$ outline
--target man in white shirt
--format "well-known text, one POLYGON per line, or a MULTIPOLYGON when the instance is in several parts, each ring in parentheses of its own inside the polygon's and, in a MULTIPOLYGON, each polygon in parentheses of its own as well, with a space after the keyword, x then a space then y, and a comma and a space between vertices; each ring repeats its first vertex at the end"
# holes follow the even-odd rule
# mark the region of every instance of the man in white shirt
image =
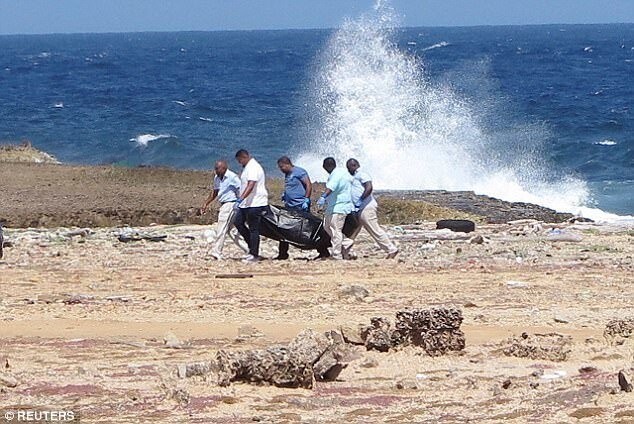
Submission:
POLYGON ((387 234, 381 227, 378 222, 377 210, 378 205, 372 194, 373 190, 371 177, 366 173, 359 170, 360 164, 356 159, 352 158, 347 161, 346 166, 350 174, 354 178, 352 186, 352 201, 358 213, 359 221, 361 225, 357 228, 350 238, 354 240, 362 228, 365 228, 376 242, 387 254, 387 259, 393 259, 399 252, 398 248, 392 243, 387 234))
POLYGON ((250 155, 248 151, 241 149, 235 155, 237 161, 243 166, 243 170, 241 174, 241 184, 240 193, 236 202, 236 206, 238 210, 235 225, 241 235, 249 246, 249 255, 243 260, 246 262, 256 262, 260 260, 259 252, 260 236, 260 226, 262 217, 266 212, 268 204, 268 193, 265 184, 265 174, 263 169, 259 163, 250 155))
POLYGON ((228 169, 228 163, 224 160, 218 160, 215 164, 215 174, 213 182, 213 190, 201 208, 201 215, 205 213, 213 200, 217 198, 221 205, 219 210, 216 231, 216 236, 210 253, 212 257, 218 260, 223 259, 222 252, 226 236, 229 235, 237 246, 248 253, 248 245, 240 237, 234 227, 236 212, 234 206, 240 192, 241 182, 239 177, 235 173, 228 169))

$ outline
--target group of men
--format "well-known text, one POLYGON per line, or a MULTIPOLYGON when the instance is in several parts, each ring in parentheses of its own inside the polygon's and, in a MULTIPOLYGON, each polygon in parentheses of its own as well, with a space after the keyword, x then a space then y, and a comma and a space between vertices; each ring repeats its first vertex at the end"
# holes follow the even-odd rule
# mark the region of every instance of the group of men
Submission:
MULTIPOLYGON (((216 236, 211 249, 211 256, 219 260, 223 259, 222 252, 227 235, 247 254, 242 261, 249 262, 259 262, 260 228, 262 217, 267 214, 268 200, 264 169, 248 151, 241 149, 235 155, 237 162, 244 168, 239 176, 230 170, 226 161, 220 160, 215 163, 215 173, 213 190, 201 208, 201 214, 205 213, 213 200, 218 199, 221 205, 218 216, 216 236)), ((331 240, 330 257, 334 259, 351 259, 355 257, 352 248, 355 240, 361 229, 365 228, 377 243, 386 253, 388 259, 394 258, 399 251, 378 223, 377 210, 378 205, 373 195, 372 179, 368 174, 360 170, 360 163, 355 159, 349 159, 346 164, 347 171, 338 167, 333 157, 324 158, 323 167, 329 175, 325 191, 319 198, 317 205, 319 209, 325 209, 324 218, 324 228, 331 240), (342 232, 347 215, 356 213, 359 224, 348 237, 342 232)), ((278 159, 277 164, 280 170, 286 176, 282 200, 286 209, 310 212, 313 186, 306 170, 293 164, 287 156, 283 156, 278 159)), ((277 260, 285 260, 289 258, 287 242, 281 240, 277 260)))

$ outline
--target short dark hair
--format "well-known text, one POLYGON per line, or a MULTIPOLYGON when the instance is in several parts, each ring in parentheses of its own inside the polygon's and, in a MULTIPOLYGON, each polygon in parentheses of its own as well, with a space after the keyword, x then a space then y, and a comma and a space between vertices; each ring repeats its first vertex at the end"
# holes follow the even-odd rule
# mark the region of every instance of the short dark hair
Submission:
POLYGON ((281 156, 277 161, 278 164, 282 164, 281 163, 292 165, 291 159, 287 156, 281 156))
POLYGON ((241 149, 237 151, 235 155, 236 158, 240 156, 249 156, 249 152, 248 151, 244 149, 241 149))
POLYGON ((336 162, 334 158, 332 157, 328 157, 324 159, 323 164, 324 168, 325 166, 332 167, 336 167, 336 162))
POLYGON ((356 164, 357 166, 361 166, 360 165, 357 159, 353 158, 351 158, 346 162, 347 166, 349 164, 356 164))

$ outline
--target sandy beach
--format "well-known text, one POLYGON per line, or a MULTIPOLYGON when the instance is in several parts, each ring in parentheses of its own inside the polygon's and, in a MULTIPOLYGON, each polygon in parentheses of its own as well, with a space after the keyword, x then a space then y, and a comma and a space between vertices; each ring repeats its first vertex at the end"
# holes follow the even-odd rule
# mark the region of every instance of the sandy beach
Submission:
MULTIPOLYGON (((119 226, 13 226, 5 229, 4 259, 0 260, 1 303, 0 308, 1 409, 55 408, 75 410, 84 422, 418 422, 634 422, 634 393, 621 390, 617 376, 621 369, 630 381, 634 375, 634 336, 606 332, 606 325, 613 320, 633 324, 633 228, 595 223, 547 223, 530 219, 509 224, 478 223, 476 233, 464 234, 436 230, 432 219, 422 219, 416 224, 410 222, 386 227, 402 251, 396 260, 388 261, 364 232, 357 242, 357 261, 308 261, 315 253, 291 249, 291 261, 244 265, 237 247, 227 244, 228 261, 216 262, 208 254, 211 223, 123 227, 119 226), (316 382, 312 389, 293 389, 236 382, 226 387, 219 386, 213 372, 203 376, 180 377, 179 365, 214 359, 217 351, 262 348, 290 341, 303 330, 327 331, 369 322, 372 317, 393 317, 398 310, 450 306, 462 310, 466 349, 433 358, 414 345, 382 352, 350 345, 354 358, 333 382, 316 382), (564 339, 559 358, 512 356, 508 348, 522 336, 564 339), (119 234, 166 235, 164 241, 118 241, 119 234), (251 274, 252 278, 215 278, 220 274, 251 274)), ((31 191, 11 190, 0 208, 7 217, 46 207, 31 191)), ((135 186, 118 194, 133 206, 136 190, 162 198, 183 192, 135 186)), ((207 189, 201 181, 196 198, 184 207, 197 207, 207 189)), ((98 208, 99 195, 80 191, 88 204, 98 208)), ((275 256, 276 243, 264 241, 264 256, 275 256)), ((105 171, 78 171, 88 179, 105 171)), ((55 166, 51 165, 49 183, 55 185, 55 166)))

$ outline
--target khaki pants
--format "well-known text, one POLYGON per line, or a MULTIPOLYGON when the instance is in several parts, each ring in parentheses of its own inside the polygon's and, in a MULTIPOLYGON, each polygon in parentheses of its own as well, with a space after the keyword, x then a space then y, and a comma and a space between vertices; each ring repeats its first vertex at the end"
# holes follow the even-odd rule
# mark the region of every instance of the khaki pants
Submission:
POLYGON ((229 235, 237 246, 245 252, 248 252, 248 246, 244 240, 239 235, 237 230, 235 229, 234 224, 236 212, 234 208, 235 203, 230 202, 222 205, 219 210, 216 231, 216 235, 211 252, 220 256, 222 252, 226 237, 229 235))
POLYGON ((377 210, 378 206, 377 202, 373 199, 370 203, 361 210, 358 215, 360 225, 351 236, 354 241, 363 227, 372 237, 382 250, 388 253, 392 253, 399 249, 392 243, 387 234, 381 227, 378 222, 377 210))
POLYGON ((331 239, 331 244, 330 255, 335 259, 342 259, 342 255, 343 249, 349 250, 353 246, 354 241, 344 236, 342 231, 345 221, 347 215, 343 214, 332 214, 326 213, 324 220, 324 228, 330 237, 331 239))

